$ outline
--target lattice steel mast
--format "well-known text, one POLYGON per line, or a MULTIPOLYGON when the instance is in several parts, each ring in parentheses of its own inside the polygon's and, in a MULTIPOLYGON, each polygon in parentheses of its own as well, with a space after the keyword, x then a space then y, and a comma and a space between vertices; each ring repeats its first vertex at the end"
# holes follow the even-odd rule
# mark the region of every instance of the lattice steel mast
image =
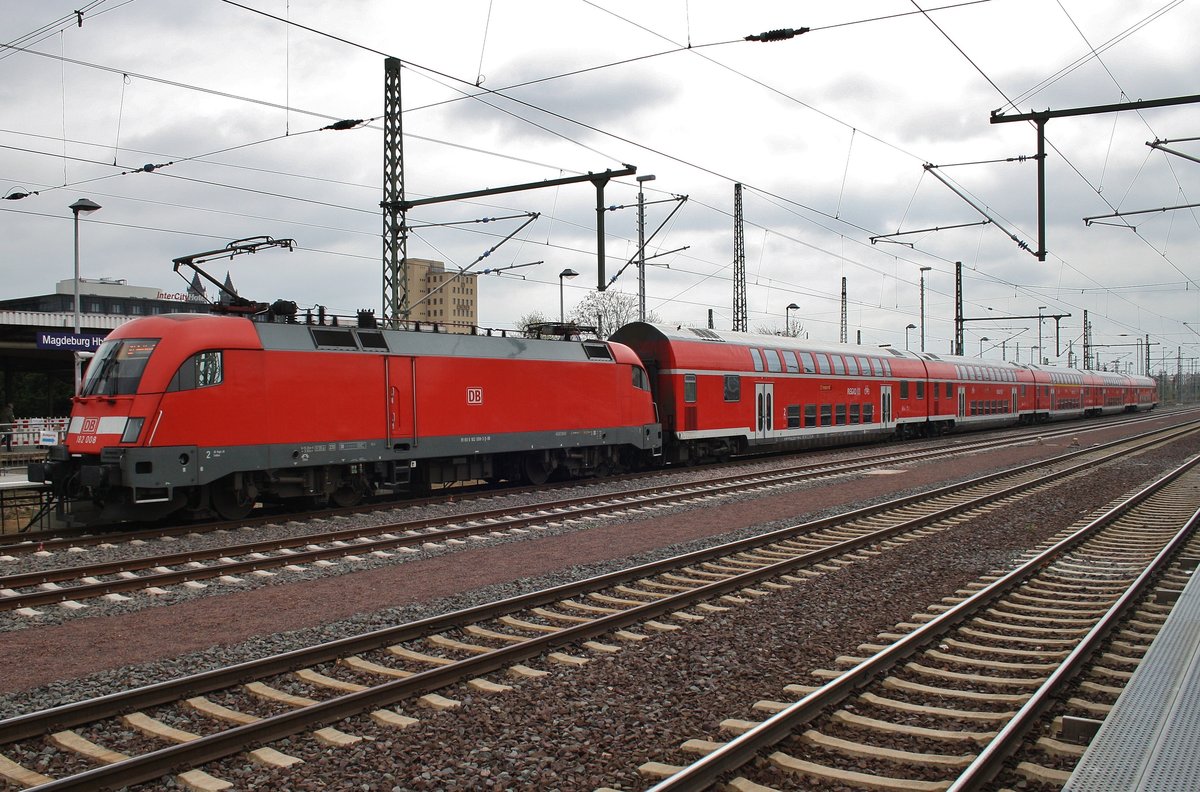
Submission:
POLYGON ((388 57, 385 61, 384 161, 383 217, 383 241, 382 318, 384 327, 397 327, 399 322, 407 320, 409 312, 407 265, 407 235, 404 182, 401 89, 401 60, 388 57))
POLYGON ((733 331, 748 332, 746 281, 745 245, 742 200, 742 186, 739 182, 734 187, 734 285, 733 308, 733 331))

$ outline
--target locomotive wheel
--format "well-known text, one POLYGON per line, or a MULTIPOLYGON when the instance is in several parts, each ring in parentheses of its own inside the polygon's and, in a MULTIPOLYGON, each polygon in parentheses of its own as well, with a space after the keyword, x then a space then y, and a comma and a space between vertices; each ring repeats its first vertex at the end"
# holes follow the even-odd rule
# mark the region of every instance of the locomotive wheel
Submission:
POLYGON ((251 511, 255 503, 255 499, 246 488, 237 485, 235 476, 231 475, 212 483, 210 490, 210 502, 213 509, 223 520, 238 520, 246 517, 251 511))
POLYGON ((361 478, 355 478, 345 483, 333 492, 330 498, 333 503, 339 507, 346 508, 354 506, 362 501, 365 493, 365 486, 361 478))
POLYGON ((551 472, 550 466, 546 463, 541 454, 532 453, 524 457, 522 467, 523 477, 527 482, 536 486, 545 484, 548 479, 551 472))

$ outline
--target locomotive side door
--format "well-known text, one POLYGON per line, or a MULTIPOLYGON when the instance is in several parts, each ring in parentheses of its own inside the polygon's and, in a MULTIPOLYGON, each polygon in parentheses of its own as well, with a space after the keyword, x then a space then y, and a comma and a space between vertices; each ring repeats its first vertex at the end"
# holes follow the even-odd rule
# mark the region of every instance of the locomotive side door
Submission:
POLYGON ((410 357, 388 356, 384 358, 386 369, 386 434, 389 447, 395 450, 405 450, 415 445, 415 422, 414 359, 410 357))
POLYGON ((764 440, 770 437, 773 427, 773 383, 755 383, 755 402, 756 418, 753 436, 755 440, 764 440))
POLYGON ((893 421, 892 402, 892 386, 880 386, 880 393, 881 400, 880 411, 880 418, 883 428, 890 428, 894 425, 893 421))

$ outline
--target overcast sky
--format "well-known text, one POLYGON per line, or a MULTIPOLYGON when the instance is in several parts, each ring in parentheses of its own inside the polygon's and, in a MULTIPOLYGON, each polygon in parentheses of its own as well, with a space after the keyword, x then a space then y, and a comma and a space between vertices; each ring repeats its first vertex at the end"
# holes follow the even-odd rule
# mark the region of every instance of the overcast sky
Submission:
MULTIPOLYGON (((1065 364, 1069 341, 1080 351, 1083 311, 1089 311, 1095 344, 1124 344, 1149 333, 1156 368, 1200 356, 1200 300, 1200 215, 1188 208, 1083 220, 1200 202, 1200 163, 1147 147, 1147 141, 1200 137, 1200 107, 1193 105, 1053 119, 1047 123, 1046 262, 1037 261, 1036 134, 1031 123, 988 123, 992 111, 1058 110, 1198 94, 1200 3, 1168 0, 998 0, 957 5, 890 0, 836 3, 705 0, 458 0, 451 2, 245 0, 245 7, 216 0, 0 0, 0 153, 0 193, 37 193, 0 204, 0 298, 46 293, 72 273, 71 202, 86 196, 104 207, 81 222, 81 274, 178 291, 171 259, 260 234, 297 240, 296 252, 272 250, 208 265, 253 300, 289 299, 346 313, 382 304, 383 55, 403 58, 405 192, 412 199, 636 166, 648 183, 647 225, 656 229, 682 194, 689 199, 648 247, 656 264, 646 275, 648 310, 673 323, 732 327, 733 184, 743 182, 750 328, 782 328, 787 304, 813 339, 838 341, 841 278, 847 278, 849 341, 904 346, 907 324, 919 324, 919 268, 926 272, 926 349, 946 353, 953 337, 954 261, 962 261, 967 316, 1001 319, 967 324, 966 352, 1026 361, 1039 336, 1037 320, 1001 317, 1064 314, 1057 350, 1053 320, 1041 324, 1046 357, 1065 364), (748 34, 801 25, 812 30, 790 41, 743 42, 748 34), (351 131, 319 131, 337 119, 379 119, 351 131)), ((560 270, 572 267, 582 275, 564 283, 567 310, 596 286, 595 192, 587 183, 413 210, 413 226, 536 212, 541 216, 471 270, 545 262, 479 278, 479 324, 507 328, 532 309, 557 316, 560 270)), ((408 253, 466 268, 524 221, 504 219, 484 224, 416 229, 408 253)), ((606 213, 609 277, 636 251, 636 181, 628 176, 608 184, 606 204, 629 207, 606 213)), ((1101 361, 1133 361, 1135 347, 1100 347, 1101 361)), ((610 288, 636 294, 636 270, 630 267, 610 288)), ((1200 144, 1167 143, 1181 153, 1200 156, 1200 144)))

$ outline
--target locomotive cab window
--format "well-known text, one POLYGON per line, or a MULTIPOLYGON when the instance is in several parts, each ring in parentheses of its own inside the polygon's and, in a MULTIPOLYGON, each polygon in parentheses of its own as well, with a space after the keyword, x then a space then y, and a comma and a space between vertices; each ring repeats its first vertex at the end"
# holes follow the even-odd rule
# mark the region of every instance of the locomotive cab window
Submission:
POLYGON ((695 403, 697 398, 697 382, 695 374, 684 374, 684 401, 687 403, 695 403))
POLYGON ((97 396, 127 395, 136 393, 147 363, 157 344, 159 339, 120 339, 103 342, 87 370, 86 378, 81 387, 81 396, 97 396))
POLYGON ((198 353, 187 359, 180 367, 172 378, 167 390, 171 392, 189 390, 217 385, 223 381, 223 357, 220 351, 213 350, 198 353))
POLYGON ((631 366, 632 372, 632 383, 634 387, 643 390, 649 390, 649 385, 647 376, 644 370, 639 366, 631 366))

